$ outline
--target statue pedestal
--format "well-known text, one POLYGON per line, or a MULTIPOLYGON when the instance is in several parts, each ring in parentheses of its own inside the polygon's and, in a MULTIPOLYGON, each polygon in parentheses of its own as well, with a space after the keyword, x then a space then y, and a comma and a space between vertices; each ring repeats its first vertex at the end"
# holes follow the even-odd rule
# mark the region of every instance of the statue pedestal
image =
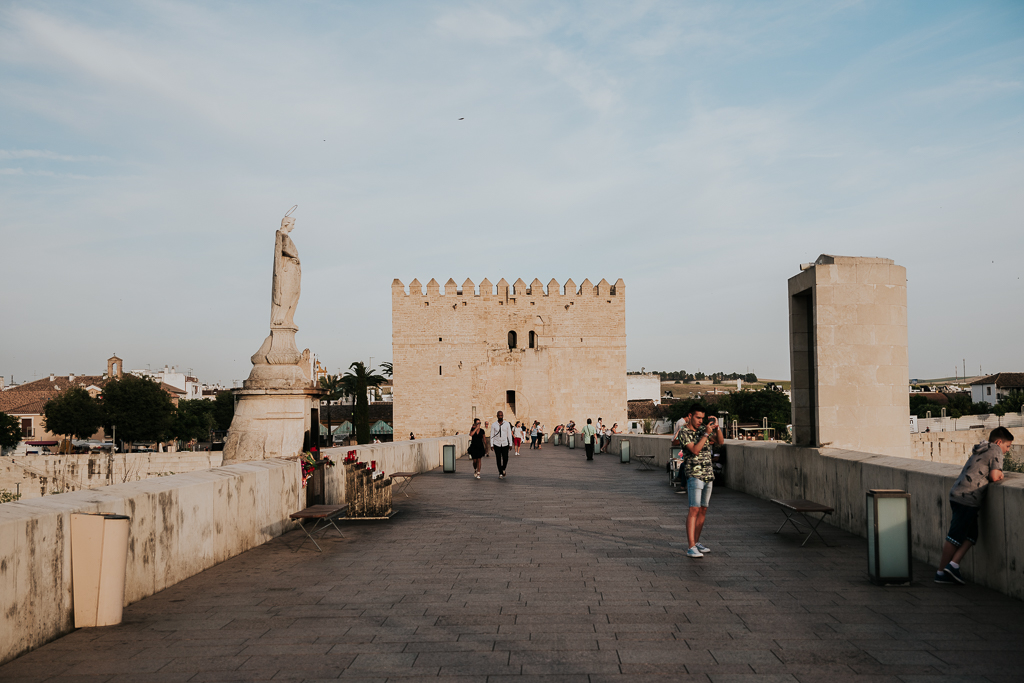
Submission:
MULTIPOLYGON (((234 416, 224 450, 224 465, 253 460, 271 458, 292 457, 302 452, 305 433, 311 429, 311 407, 323 392, 312 388, 307 379, 305 388, 276 389, 272 388, 249 388, 251 380, 245 382, 246 388, 235 391, 236 403, 234 416)), ((312 425, 312 429, 318 429, 320 425, 312 425)))

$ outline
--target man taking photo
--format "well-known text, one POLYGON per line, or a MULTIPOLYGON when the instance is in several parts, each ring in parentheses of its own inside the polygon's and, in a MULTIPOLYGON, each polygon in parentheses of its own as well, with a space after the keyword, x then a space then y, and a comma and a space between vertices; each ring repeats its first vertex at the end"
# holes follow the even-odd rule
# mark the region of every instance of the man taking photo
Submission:
POLYGON ((720 445, 724 443, 724 436, 717 423, 717 418, 710 416, 705 418, 705 408, 694 404, 689 410, 683 426, 676 434, 684 461, 682 476, 685 480, 689 506, 687 521, 688 557, 699 558, 711 550, 699 542, 704 524, 714 479, 712 455, 712 444, 720 445))

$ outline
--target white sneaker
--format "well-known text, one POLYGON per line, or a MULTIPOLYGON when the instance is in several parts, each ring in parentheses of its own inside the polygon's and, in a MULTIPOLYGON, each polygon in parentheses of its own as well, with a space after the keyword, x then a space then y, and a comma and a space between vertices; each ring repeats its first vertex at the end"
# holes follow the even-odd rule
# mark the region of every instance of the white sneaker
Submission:
POLYGON ((686 553, 687 557, 698 558, 703 557, 703 554, 696 545, 688 549, 686 553))
POLYGON ((481 479, 481 477, 479 473, 477 473, 474 475, 476 479, 481 479))
POLYGON ((711 552, 712 551, 701 543, 697 542, 695 546, 702 554, 706 554, 711 552))
POLYGON ((504 474, 500 474, 499 477, 499 479, 504 479, 505 477, 505 475, 504 474))

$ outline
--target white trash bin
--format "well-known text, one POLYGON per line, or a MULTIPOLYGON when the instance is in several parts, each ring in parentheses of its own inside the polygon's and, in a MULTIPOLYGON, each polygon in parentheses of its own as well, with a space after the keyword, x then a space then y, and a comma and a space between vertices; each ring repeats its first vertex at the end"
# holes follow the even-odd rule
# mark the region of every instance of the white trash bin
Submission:
POLYGON ((75 628, 114 625, 122 621, 130 518, 125 515, 72 513, 71 518, 71 538, 73 595, 75 628))

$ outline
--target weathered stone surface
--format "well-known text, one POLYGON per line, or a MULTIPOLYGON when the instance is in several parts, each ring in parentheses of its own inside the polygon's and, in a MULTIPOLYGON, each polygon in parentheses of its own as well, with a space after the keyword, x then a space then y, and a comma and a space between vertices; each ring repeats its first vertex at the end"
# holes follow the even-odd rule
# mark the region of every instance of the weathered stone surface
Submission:
POLYGON ((539 420, 550 433, 555 425, 573 420, 582 425, 587 418, 626 425, 626 372, 625 285, 620 278, 614 286, 603 280, 596 286, 586 279, 579 288, 569 279, 562 290, 553 279, 546 293, 538 278, 529 286, 520 278, 511 286, 502 278, 495 286, 484 278, 477 293, 468 279, 459 290, 450 279, 441 295, 438 283, 432 279, 424 292, 418 280, 411 282, 409 293, 398 279, 392 283, 393 352, 395 405, 394 424, 396 435, 437 436, 468 432, 475 417, 492 421, 500 409, 511 422, 539 420), (515 335, 514 349, 510 341, 510 333, 515 335))
POLYGON ((704 540, 714 551, 698 561, 684 557, 686 497, 673 494, 662 472, 640 472, 604 454, 588 463, 578 449, 548 448, 511 459, 508 480, 498 481, 490 458, 485 460, 484 479, 476 482, 462 460, 457 474, 428 473, 396 504, 402 512, 387 523, 346 523, 344 539, 327 535, 324 553, 290 551, 302 538, 297 531, 251 550, 127 608, 123 626, 75 632, 0 668, 0 680, 193 680, 346 680, 571 681, 784 681, 1013 680, 1024 661, 1019 642, 1024 604, 975 585, 956 588, 919 581, 910 588, 883 589, 867 583, 864 540, 831 526, 822 531, 833 547, 801 546, 795 534, 773 534, 780 516, 771 504, 723 487, 714 490, 704 540))
POLYGON ((910 456, 909 421, 906 298, 906 270, 889 259, 823 255, 788 282, 794 443, 807 446, 824 446, 906 457, 910 456))
MULTIPOLYGON (((267 460, 129 483, 0 505, 0 662, 71 630, 70 515, 75 512, 110 512, 131 516, 125 599, 127 605, 159 591, 293 528, 287 516, 303 507, 299 465, 295 461, 267 460)), ((443 444, 454 444, 460 454, 468 447, 468 434, 441 439, 359 446, 354 449, 365 463, 375 459, 386 472, 423 472, 440 466, 443 444)), ((345 503, 343 467, 329 468, 326 491, 329 503, 345 503)), ((336 448, 331 457, 340 462, 342 455, 336 448)))
POLYGON ((253 368, 241 391, 236 391, 237 400, 234 415, 224 447, 224 464, 278 457, 291 457, 301 453, 305 435, 311 428, 311 410, 321 392, 314 387, 311 378, 309 349, 301 353, 296 348, 294 315, 300 294, 301 268, 297 248, 289 235, 296 221, 286 214, 276 235, 272 287, 270 333, 259 349, 251 358, 253 368))

